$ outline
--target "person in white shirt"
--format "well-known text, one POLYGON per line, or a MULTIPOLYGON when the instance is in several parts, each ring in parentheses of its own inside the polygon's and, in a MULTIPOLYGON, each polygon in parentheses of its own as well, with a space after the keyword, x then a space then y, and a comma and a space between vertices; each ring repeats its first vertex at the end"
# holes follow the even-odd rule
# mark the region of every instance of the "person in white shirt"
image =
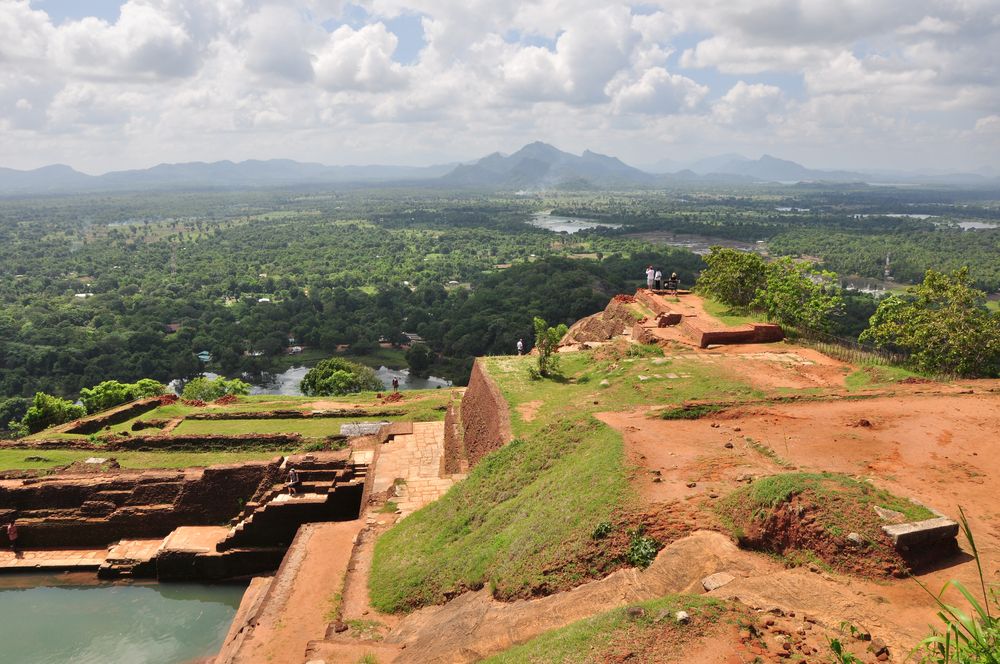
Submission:
POLYGON ((654 276, 654 290, 660 290, 662 286, 662 272, 657 269, 654 276))
POLYGON ((653 289, 655 277, 655 270, 651 265, 646 268, 647 286, 648 289, 653 289))

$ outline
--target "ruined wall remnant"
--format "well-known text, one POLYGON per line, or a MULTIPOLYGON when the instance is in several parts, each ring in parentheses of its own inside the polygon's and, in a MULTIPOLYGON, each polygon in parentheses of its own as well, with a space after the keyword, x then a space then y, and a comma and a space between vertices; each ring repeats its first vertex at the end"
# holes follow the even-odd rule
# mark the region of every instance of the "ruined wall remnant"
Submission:
POLYGON ((28 547, 53 547, 62 548, 104 546, 124 538, 147 538, 162 537, 181 525, 217 525, 228 521, 239 513, 244 503, 254 497, 263 481, 274 475, 278 460, 267 462, 251 462, 177 471, 149 471, 79 476, 53 476, 7 483, 0 487, 0 505, 18 518, 21 544, 28 547))
POLYGON ((462 429, 465 452, 470 467, 476 465, 483 457, 505 445, 512 437, 508 404, 495 383, 484 369, 481 360, 477 359, 473 366, 469 383, 461 402, 462 429))

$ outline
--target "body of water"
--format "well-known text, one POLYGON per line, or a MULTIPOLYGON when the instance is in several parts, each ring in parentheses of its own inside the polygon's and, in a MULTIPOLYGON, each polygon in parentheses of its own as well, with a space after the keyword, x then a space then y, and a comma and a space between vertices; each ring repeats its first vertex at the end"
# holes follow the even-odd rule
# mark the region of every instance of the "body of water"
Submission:
POLYGON ((556 232, 562 232, 570 234, 576 233, 582 230, 597 228, 621 228, 621 225, 601 223, 592 220, 581 218, 568 217, 553 215, 549 213, 542 212, 534 214, 532 218, 528 223, 533 226, 556 232))
POLYGON ((1000 229, 1000 225, 993 223, 974 221, 957 221, 956 224, 964 230, 1000 229))
MULTIPOLYGON (((293 367, 285 371, 277 374, 270 374, 270 381, 251 385, 250 395, 261 395, 302 396, 299 384, 309 370, 309 367, 293 367)), ((431 376, 425 379, 410 376, 407 369, 391 369, 383 366, 374 371, 387 390, 391 390, 392 379, 396 377, 399 381, 399 390, 433 389, 452 386, 452 382, 442 378, 431 376)), ((168 388, 178 393, 183 383, 175 379, 168 384, 168 388)), ((210 379, 214 379, 219 376, 211 372, 204 372, 205 376, 210 379)))
MULTIPOLYGON (((310 369, 306 367, 293 367, 281 373, 273 375, 273 381, 260 385, 254 385, 251 390, 251 394, 270 395, 298 396, 302 395, 298 385, 310 369)), ((435 389, 439 387, 451 387, 451 382, 444 379, 432 376, 425 379, 410 376, 408 370, 402 369, 391 369, 383 366, 375 371, 376 375, 382 382, 386 390, 391 390, 393 377, 399 379, 399 390, 435 389)))
POLYGON ((700 255, 708 254, 711 246, 720 246, 735 249, 742 251, 763 253, 766 249, 766 245, 762 242, 749 242, 690 234, 679 234, 668 231, 650 231, 639 233, 631 233, 624 237, 640 239, 651 243, 685 249, 700 255))
POLYGON ((244 585, 161 584, 149 583, 64 585, 75 576, 12 575, 0 578, 0 661, 21 664, 177 664, 217 654, 245 591, 244 585))

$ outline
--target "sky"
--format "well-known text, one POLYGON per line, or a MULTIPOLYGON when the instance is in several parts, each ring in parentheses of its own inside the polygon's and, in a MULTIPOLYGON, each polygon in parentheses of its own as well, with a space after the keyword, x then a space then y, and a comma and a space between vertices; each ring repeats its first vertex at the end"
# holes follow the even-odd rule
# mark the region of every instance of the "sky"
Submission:
POLYGON ((639 165, 682 162, 733 151, 754 158, 766 153, 819 168, 971 171, 1000 165, 1000 0, 538 0, 518 2, 495 0, 0 0, 0 166, 23 169, 63 162, 89 174, 172 162, 286 158, 330 164, 427 164, 469 160, 541 139, 576 154, 588 148, 639 165))

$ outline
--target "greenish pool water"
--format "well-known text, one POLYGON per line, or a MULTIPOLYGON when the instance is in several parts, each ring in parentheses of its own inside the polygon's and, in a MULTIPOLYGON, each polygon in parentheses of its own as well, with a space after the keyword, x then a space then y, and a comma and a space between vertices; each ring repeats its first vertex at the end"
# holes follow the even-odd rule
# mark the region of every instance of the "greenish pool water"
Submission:
POLYGON ((243 585, 163 584, 146 583, 117 584, 86 582, 87 577, 19 575, 0 577, 0 661, 12 664, 177 664, 217 654, 245 589, 243 585), (82 581, 86 585, 65 585, 82 581))

